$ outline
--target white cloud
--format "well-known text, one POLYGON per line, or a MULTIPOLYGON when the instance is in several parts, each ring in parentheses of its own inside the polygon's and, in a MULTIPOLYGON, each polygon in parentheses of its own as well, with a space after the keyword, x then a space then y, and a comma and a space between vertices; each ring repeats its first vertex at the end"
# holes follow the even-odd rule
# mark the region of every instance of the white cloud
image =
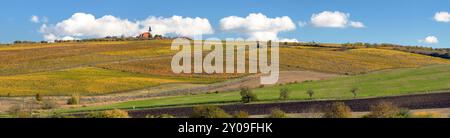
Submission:
MULTIPOLYGON (((278 41, 282 39, 278 37, 278 32, 291 31, 296 29, 296 27, 292 20, 288 16, 284 16, 280 17, 270 18, 265 15, 261 13, 252 13, 245 17, 230 16, 221 19, 220 22, 221 30, 229 32, 237 32, 246 35, 248 39, 265 41, 270 40, 278 41)), ((294 39, 284 39, 285 40, 289 40, 294 41, 294 39)))
POLYGON ((442 11, 440 12, 435 13, 434 17, 435 21, 440 22, 450 22, 450 14, 447 12, 442 11))
POLYGON ((277 41, 282 42, 300 42, 296 39, 290 39, 286 38, 282 38, 277 41))
POLYGON ((299 21, 298 24, 299 27, 304 27, 308 25, 308 23, 307 22, 299 21))
POLYGON ((35 15, 34 15, 30 17, 30 21, 34 23, 39 23, 40 21, 39 22, 39 17, 35 15))
POLYGON ((144 20, 140 21, 130 21, 127 19, 123 19, 110 15, 106 15, 97 19, 93 14, 81 13, 75 13, 70 18, 57 23, 56 25, 49 25, 43 24, 40 30, 44 35, 44 39, 50 41, 67 39, 65 40, 94 37, 119 36, 135 36, 147 30, 149 26, 151 26, 154 34, 159 34, 163 35, 172 34, 184 36, 190 36, 200 34, 208 34, 213 33, 213 30, 207 19, 198 17, 194 18, 177 16, 173 16, 169 18, 157 17, 151 16, 144 20))
POLYGON ((356 28, 365 28, 365 25, 361 22, 356 22, 352 21, 351 23, 350 21, 350 26, 356 28))
POLYGON ((425 39, 421 40, 418 41, 421 42, 422 42, 430 44, 435 44, 439 42, 438 38, 434 36, 427 36, 425 39))
POLYGON ((146 30, 148 26, 151 26, 154 34, 163 34, 161 35, 170 34, 174 34, 184 36, 189 36, 205 34, 210 34, 214 33, 213 29, 208 20, 209 19, 197 17, 193 18, 187 17, 185 18, 181 16, 173 16, 169 18, 158 17, 154 17, 152 16, 143 21, 138 22, 140 25, 145 27, 142 31, 146 30))
POLYGON ((363 28, 365 27, 363 23, 361 22, 353 21, 349 21, 350 15, 349 13, 345 13, 338 11, 324 11, 322 12, 317 14, 313 14, 311 18, 311 24, 312 24, 316 27, 338 28, 344 28, 350 26, 350 27, 359 28, 363 28))

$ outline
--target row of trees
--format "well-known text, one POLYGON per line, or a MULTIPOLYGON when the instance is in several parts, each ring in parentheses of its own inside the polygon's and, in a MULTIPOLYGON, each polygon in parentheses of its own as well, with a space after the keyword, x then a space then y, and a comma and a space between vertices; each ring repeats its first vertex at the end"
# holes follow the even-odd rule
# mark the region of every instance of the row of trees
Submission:
MULTIPOLYGON (((259 100, 257 94, 256 94, 250 89, 246 87, 244 87, 240 89, 241 101, 244 103, 248 103, 259 100)), ((279 98, 279 100, 288 100, 290 99, 291 91, 287 88, 286 87, 280 89, 279 98)), ((353 95, 353 98, 356 98, 359 93, 360 89, 356 87, 352 87, 349 92, 353 95)), ((312 100, 315 93, 315 91, 311 89, 310 89, 306 91, 306 93, 309 97, 312 100)))
MULTIPOLYGON (((122 37, 112 36, 106 36, 108 37, 100 38, 85 39, 73 40, 57 40, 53 41, 56 43, 73 42, 93 42, 110 41, 131 41, 144 40, 139 38, 133 37, 128 37, 120 36, 122 37)), ((49 43, 49 41, 25 41, 17 40, 12 43, 17 44, 32 44, 45 43, 49 43)), ((166 37, 156 34, 158 35, 154 35, 151 39, 155 39, 159 40, 164 39, 174 39, 177 37, 166 37)))

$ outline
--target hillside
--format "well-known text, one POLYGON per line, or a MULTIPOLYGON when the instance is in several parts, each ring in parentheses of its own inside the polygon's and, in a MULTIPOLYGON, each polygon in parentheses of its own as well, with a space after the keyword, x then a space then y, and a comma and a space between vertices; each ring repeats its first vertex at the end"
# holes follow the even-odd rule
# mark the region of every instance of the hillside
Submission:
MULTIPOLYGON (((74 93, 79 93, 83 95, 92 95, 128 91, 172 83, 213 83, 243 76, 242 74, 216 74, 212 75, 204 74, 173 74, 170 69, 171 56, 177 51, 170 51, 170 40, 153 40, 151 41, 128 41, 106 42, 75 42, 44 44, 24 44, 0 47, 0 96, 30 96, 39 93, 46 95, 70 95, 74 93)), ((281 70, 287 71, 306 70, 339 74, 362 74, 387 69, 418 67, 439 64, 450 64, 449 60, 391 50, 368 48, 363 48, 347 50, 341 50, 337 48, 323 48, 300 46, 280 48, 280 58, 281 70)))
MULTIPOLYGON (((261 101, 259 102, 274 102, 278 101, 280 88, 288 88, 291 92, 289 100, 311 100, 349 99, 353 99, 354 95, 349 91, 353 88, 358 88, 358 90, 356 98, 364 98, 403 95, 424 93, 443 92, 450 90, 450 65, 438 65, 425 67, 388 70, 370 73, 364 75, 339 77, 332 79, 316 81, 310 81, 279 86, 266 87, 262 88, 257 88, 253 90, 261 101), (311 99, 305 91, 314 90, 314 95, 311 99)), ((100 110, 120 108, 150 108, 170 106, 177 106, 192 105, 214 103, 218 104, 231 103, 236 103, 240 101, 240 96, 238 91, 234 91, 215 94, 215 93, 208 94, 192 95, 177 96, 125 102, 100 106, 81 107, 73 109, 63 110, 61 111, 68 112, 94 110, 100 110)))

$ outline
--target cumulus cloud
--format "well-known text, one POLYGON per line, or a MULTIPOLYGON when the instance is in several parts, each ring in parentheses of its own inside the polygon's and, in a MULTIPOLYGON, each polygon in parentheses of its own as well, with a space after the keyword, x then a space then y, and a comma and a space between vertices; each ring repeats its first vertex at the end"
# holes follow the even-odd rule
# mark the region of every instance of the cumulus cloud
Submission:
POLYGON ((447 12, 442 11, 440 12, 435 13, 434 18, 435 21, 440 22, 450 22, 450 14, 447 12))
MULTIPOLYGON (((214 32, 208 20, 209 19, 197 17, 193 18, 187 17, 185 18, 181 16, 173 16, 169 18, 157 17, 150 17, 143 21, 139 21, 138 23, 142 26, 151 26, 155 34, 161 34, 163 35, 172 33, 178 35, 185 36, 189 36, 205 34, 211 34, 214 32)), ((147 29, 146 27, 144 30, 147 29)))
POLYGON ((39 20, 39 16, 34 15, 30 17, 30 21, 34 23, 39 23, 40 21, 39 20))
POLYGON ((132 21, 127 19, 123 19, 110 15, 106 15, 97 19, 93 14, 84 13, 75 13, 69 18, 60 22, 55 25, 51 25, 43 24, 39 30, 44 34, 44 39, 49 41, 60 40, 70 40, 84 38, 114 36, 135 36, 147 30, 149 26, 151 26, 154 34, 159 34, 164 35, 171 34, 183 36, 190 36, 202 34, 208 34, 213 33, 213 30, 207 19, 198 17, 194 18, 178 16, 173 16, 169 18, 157 17, 151 16, 144 20, 132 21))
POLYGON ((418 41, 421 42, 422 42, 430 44, 435 44, 439 42, 438 38, 434 36, 427 36, 425 39, 421 40, 418 41))
POLYGON ((349 13, 345 13, 338 11, 324 11, 322 12, 317 14, 313 14, 311 18, 311 24, 316 27, 338 28, 344 28, 349 26, 355 28, 363 28, 366 26, 361 22, 353 21, 349 21, 350 15, 349 13))
POLYGON ((245 17, 231 16, 220 19, 220 26, 223 31, 230 32, 236 32, 244 34, 249 39, 254 40, 269 41, 267 40, 279 41, 283 40, 298 41, 294 39, 287 39, 279 38, 278 35, 279 32, 291 31, 296 29, 296 25, 288 16, 284 16, 280 17, 270 18, 265 15, 261 13, 252 13, 245 17))

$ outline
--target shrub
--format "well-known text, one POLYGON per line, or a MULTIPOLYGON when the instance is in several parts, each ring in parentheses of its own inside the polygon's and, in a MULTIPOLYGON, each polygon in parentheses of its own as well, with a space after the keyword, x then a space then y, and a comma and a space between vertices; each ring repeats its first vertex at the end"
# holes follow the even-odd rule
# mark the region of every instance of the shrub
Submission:
POLYGON ((163 114, 159 115, 147 115, 146 118, 175 118, 175 117, 169 114, 163 114))
POLYGON ((113 110, 104 111, 98 112, 93 112, 91 113, 86 117, 91 118, 129 118, 128 112, 123 110, 115 109, 113 110))
POLYGON ((314 91, 310 89, 311 90, 307 90, 307 93, 309 96, 311 100, 314 94, 314 91))
POLYGON ((290 92, 288 88, 281 88, 280 90, 280 94, 279 99, 281 100, 285 100, 289 99, 290 93, 290 92))
POLYGON ((249 103, 253 101, 257 101, 258 99, 256 94, 252 92, 249 88, 245 87, 243 88, 241 88, 240 93, 242 102, 245 103, 249 103))
POLYGON ((269 116, 267 117, 270 118, 287 118, 287 116, 285 112, 278 108, 273 108, 275 109, 271 109, 271 112, 269 116))
POLYGON ((68 99, 67 104, 70 105, 76 105, 80 104, 80 95, 76 93, 77 94, 71 94, 73 95, 69 98, 71 99, 68 99))
POLYGON ((42 101, 43 100, 43 96, 39 93, 37 93, 35 97, 36 101, 42 101))
POLYGON ((233 114, 233 118, 249 118, 249 116, 248 112, 242 111, 237 111, 239 112, 236 112, 233 114))
POLYGON ((338 102, 331 104, 326 110, 323 116, 323 118, 350 118, 352 115, 350 107, 349 107, 342 102, 338 102))
POLYGON ((230 118, 231 116, 222 109, 216 106, 195 106, 197 107, 193 107, 193 112, 190 117, 193 118, 230 118))
POLYGON ((353 95, 355 99, 357 95, 359 90, 359 89, 355 87, 350 90, 350 91, 353 95))
POLYGON ((402 114, 403 114, 399 108, 393 104, 389 102, 381 102, 379 103, 374 105, 370 107, 370 113, 365 117, 370 118, 395 118, 402 117, 401 113, 402 114))

